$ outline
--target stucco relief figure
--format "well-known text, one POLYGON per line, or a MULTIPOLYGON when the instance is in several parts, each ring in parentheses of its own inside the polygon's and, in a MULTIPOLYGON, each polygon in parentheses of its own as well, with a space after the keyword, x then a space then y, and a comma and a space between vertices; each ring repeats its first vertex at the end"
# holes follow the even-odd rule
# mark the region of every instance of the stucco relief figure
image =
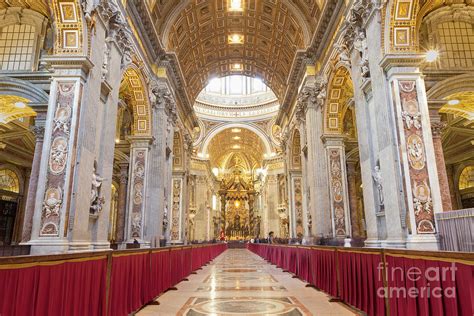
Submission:
POLYGON ((308 213, 307 215, 307 219, 308 233, 310 236, 312 233, 312 218, 311 214, 308 213))
POLYGON ((361 58, 360 63, 362 77, 367 78, 370 76, 369 62, 368 57, 368 51, 367 40, 366 35, 364 31, 360 30, 358 33, 354 42, 354 46, 360 53, 361 58))
POLYGON ((378 192, 379 201, 379 205, 382 206, 384 205, 384 200, 383 187, 382 183, 383 179, 381 173, 379 165, 375 166, 374 171, 372 176, 377 188, 378 192))
POLYGON ((95 10, 97 6, 99 1, 97 0, 81 0, 81 5, 84 13, 84 17, 89 24, 92 22, 92 15, 95 10))
POLYGON ((404 120, 407 129, 412 129, 410 128, 414 127, 419 130, 420 128, 421 130, 421 114, 419 113, 411 114, 406 111, 403 111, 402 114, 402 119, 404 120))
POLYGON ((91 194, 90 203, 91 203, 90 208, 90 213, 93 214, 97 214, 101 212, 103 204, 105 203, 105 199, 99 195, 102 195, 100 194, 102 183, 105 179, 99 176, 96 171, 96 162, 94 162, 94 166, 92 174, 91 194))
POLYGON ((43 211, 45 218, 48 218, 52 216, 58 216, 60 211, 60 209, 62 202, 62 193, 60 188, 49 188, 46 192, 44 201, 43 202, 43 211))
POLYGON ((334 46, 339 55, 339 61, 343 64, 349 67, 350 67, 351 63, 351 61, 348 50, 347 46, 343 44, 335 44, 335 46, 334 46))
POLYGON ((68 107, 58 107, 56 111, 54 120, 53 133, 59 131, 60 131, 68 135, 69 135, 69 125, 71 113, 71 109, 68 107))
POLYGON ((132 237, 138 237, 141 229, 141 215, 137 213, 138 214, 134 214, 132 220, 131 224, 132 228, 132 237))
POLYGON ((134 204, 138 205, 142 203, 143 199, 143 184, 139 182, 138 182, 134 184, 134 195, 133 200, 134 204))
POLYGON ((408 137, 407 142, 407 148, 408 156, 410 164, 414 169, 419 170, 423 169, 425 165, 424 160, 425 156, 424 155, 424 150, 422 140, 418 135, 414 134, 413 134, 408 137))
POLYGON ((64 169, 66 165, 67 159, 67 140, 63 137, 58 137, 53 140, 49 163, 51 172, 57 174, 61 173, 64 169))

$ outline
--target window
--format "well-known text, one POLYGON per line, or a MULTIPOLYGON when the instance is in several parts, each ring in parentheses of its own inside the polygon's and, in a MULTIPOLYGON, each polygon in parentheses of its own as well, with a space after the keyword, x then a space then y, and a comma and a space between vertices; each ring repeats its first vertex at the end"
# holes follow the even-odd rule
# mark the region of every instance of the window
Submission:
POLYGON ((462 190, 474 187, 474 166, 467 166, 462 172, 459 179, 459 190, 462 190))
POLYGON ((33 66, 33 60, 35 52, 35 26, 24 24, 10 24, 0 29, 0 70, 7 71, 13 71, 32 70, 33 66))
POLYGON ((19 181, 18 177, 14 171, 4 168, 6 169, 0 169, 0 190, 8 191, 10 192, 19 193, 20 191, 19 185, 19 181))
POLYGON ((448 22, 440 23, 438 27, 438 33, 440 46, 442 54, 440 61, 443 68, 465 68, 474 67, 474 24, 460 21, 450 21, 448 22))

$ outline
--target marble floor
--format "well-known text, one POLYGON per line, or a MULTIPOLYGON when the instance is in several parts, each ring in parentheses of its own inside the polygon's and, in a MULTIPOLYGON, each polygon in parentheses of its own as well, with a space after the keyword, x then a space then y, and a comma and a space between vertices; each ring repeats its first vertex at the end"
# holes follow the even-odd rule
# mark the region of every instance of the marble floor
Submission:
POLYGON ((330 303, 326 294, 319 292, 312 288, 307 288, 304 283, 279 269, 269 264, 259 257, 247 250, 241 249, 232 249, 225 252, 208 265, 189 277, 189 281, 183 281, 177 285, 177 291, 169 291, 157 299, 160 305, 149 305, 142 309, 137 315, 143 316, 152 315, 171 315, 194 316, 209 315, 216 316, 239 315, 280 315, 285 316, 308 315, 320 316, 331 315, 356 315, 348 307, 340 303, 330 303))

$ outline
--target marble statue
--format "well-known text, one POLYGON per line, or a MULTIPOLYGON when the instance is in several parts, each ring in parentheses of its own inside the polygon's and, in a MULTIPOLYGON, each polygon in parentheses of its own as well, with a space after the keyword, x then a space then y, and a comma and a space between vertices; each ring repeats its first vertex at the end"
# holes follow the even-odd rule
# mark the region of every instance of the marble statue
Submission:
POLYGON ((104 198, 100 196, 101 187, 103 182, 105 179, 99 176, 96 171, 96 163, 94 163, 94 166, 92 176, 91 194, 90 203, 91 203, 90 210, 91 214, 99 214, 102 209, 102 205, 104 204, 105 200, 104 198))
POLYGON ((375 166, 374 171, 372 176, 375 183, 378 191, 379 201, 379 205, 382 206, 384 205, 384 199, 382 181, 382 177, 379 165, 375 166))

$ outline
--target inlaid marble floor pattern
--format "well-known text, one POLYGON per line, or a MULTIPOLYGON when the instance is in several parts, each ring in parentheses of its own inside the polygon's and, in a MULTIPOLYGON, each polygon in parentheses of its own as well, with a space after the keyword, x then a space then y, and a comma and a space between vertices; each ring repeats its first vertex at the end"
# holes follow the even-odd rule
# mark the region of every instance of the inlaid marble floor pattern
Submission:
POLYGON ((174 315, 185 316, 199 316, 210 315, 214 316, 243 315, 249 316, 266 315, 296 316, 303 315, 325 316, 334 315, 355 315, 352 311, 340 303, 329 303, 327 295, 312 288, 306 288, 304 283, 279 269, 269 264, 259 257, 247 250, 241 249, 229 249, 208 265, 189 277, 189 281, 183 281, 177 285, 177 291, 169 291, 157 299, 160 305, 150 305, 141 310, 137 315, 141 316, 156 315, 170 316, 174 315))

